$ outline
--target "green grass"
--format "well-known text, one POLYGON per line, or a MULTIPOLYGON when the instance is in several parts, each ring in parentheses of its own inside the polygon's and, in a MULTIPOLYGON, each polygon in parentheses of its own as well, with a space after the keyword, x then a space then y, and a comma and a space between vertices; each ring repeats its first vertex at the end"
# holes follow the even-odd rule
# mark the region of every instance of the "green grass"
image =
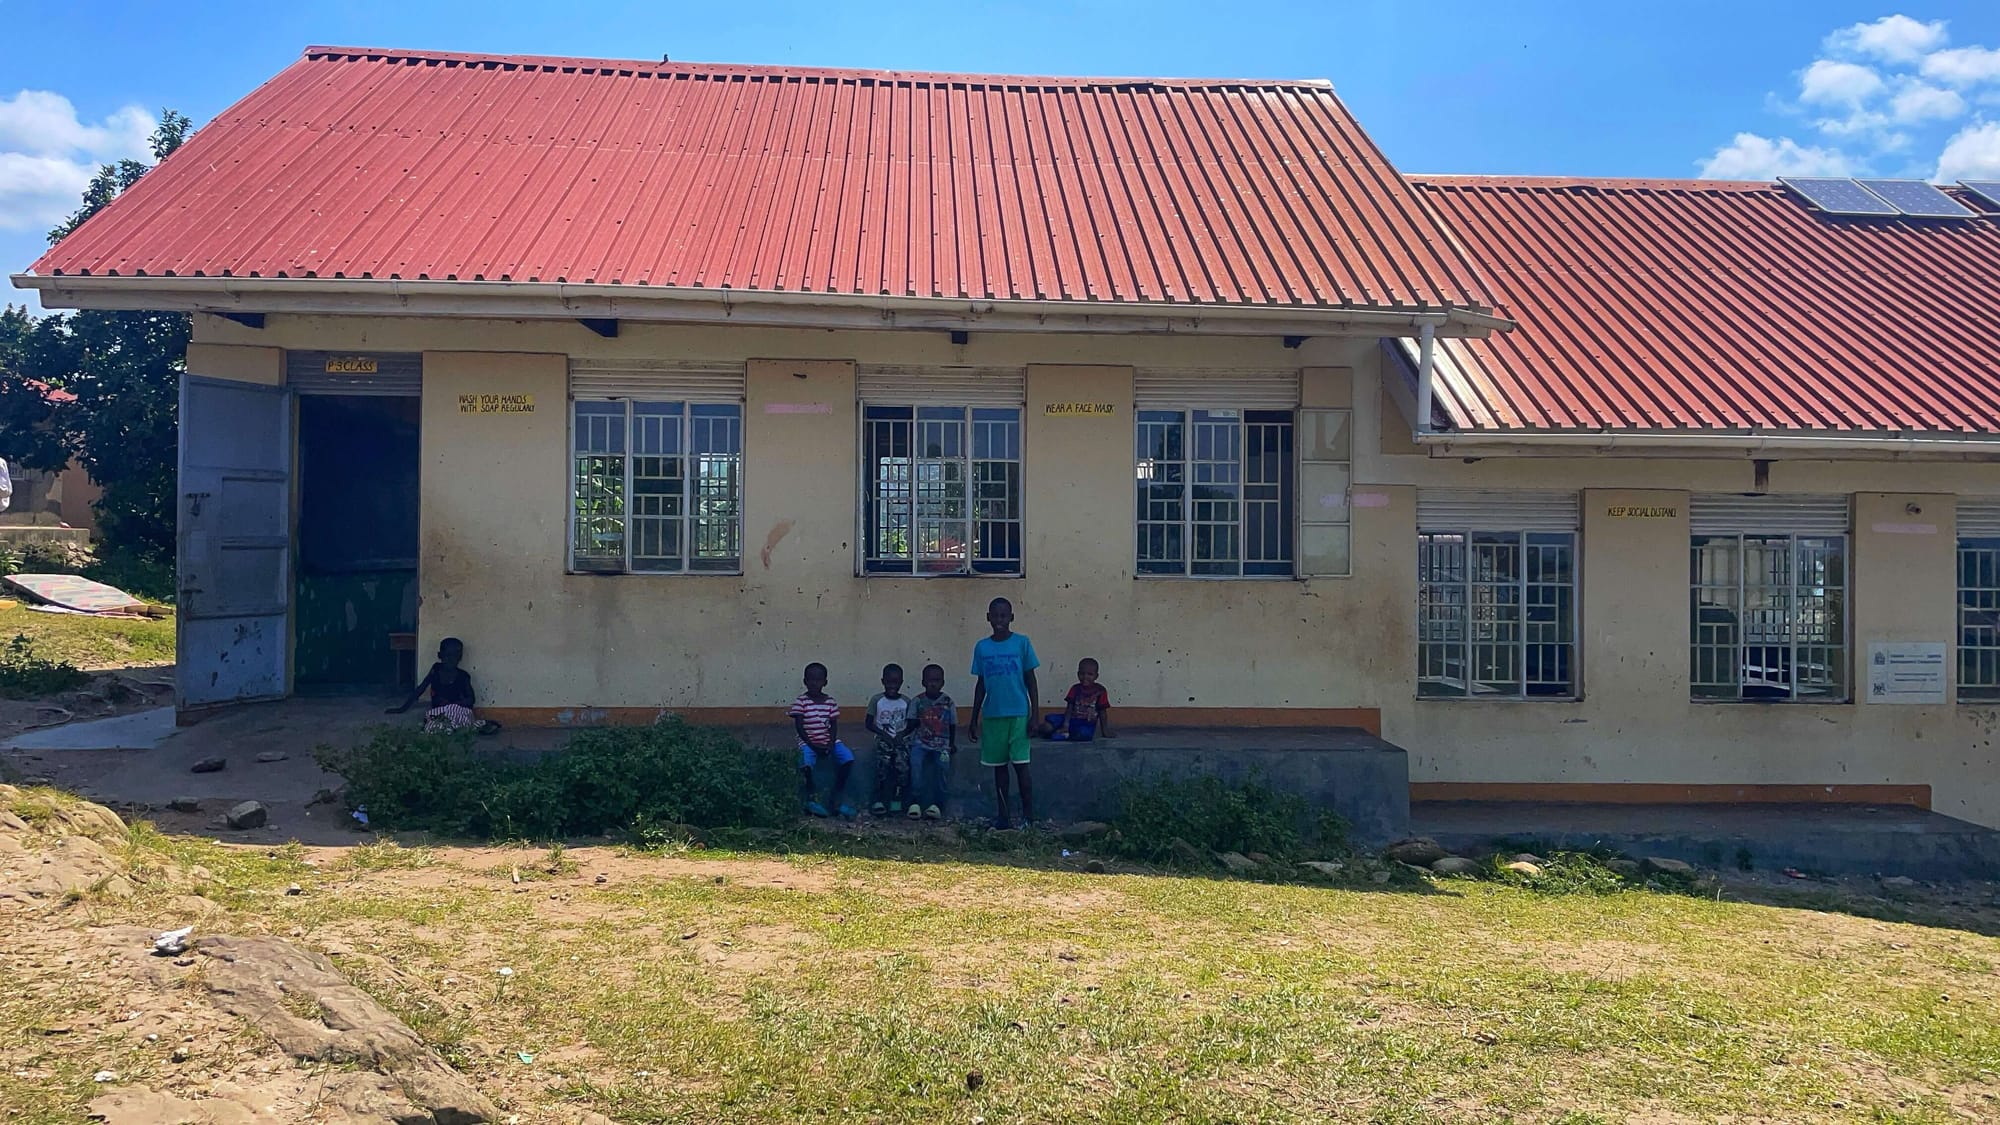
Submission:
POLYGON ((173 663, 175 647, 175 624, 173 618, 149 619, 104 618, 79 615, 34 612, 15 599, 0 599, 0 634, 9 639, 17 634, 28 636, 39 656, 56 661, 65 661, 85 669, 173 663))
MULTIPOLYGON (((1923 1122, 2000 1114, 2000 941, 1978 933, 1651 891, 1581 886, 1576 894, 1465 879, 1386 890, 1302 886, 1146 873, 1090 876, 1036 850, 984 857, 902 844, 903 859, 772 851, 648 853, 609 848, 412 848, 383 844, 333 851, 229 848, 138 830, 133 849, 216 874, 207 896, 221 916, 204 927, 293 934, 307 946, 346 946, 337 963, 523 1121, 550 1118, 557 1103, 584 1105, 621 1122, 797 1121, 972 1122, 1597 1121, 1740 1118, 1923 1122)), ((88 1094, 87 1071, 43 1061, 50 1074, 25 1120, 61 1120, 88 1094)), ((0 989, 0 1025, 21 1029, 49 1019, 0 989)), ((90 921, 159 916, 144 900, 87 906, 90 921)), ((0 1077, 0 1101, 26 1096, 21 1081, 0 1077)), ((30 1044, 45 1055, 70 1048, 43 1038, 30 1044)))

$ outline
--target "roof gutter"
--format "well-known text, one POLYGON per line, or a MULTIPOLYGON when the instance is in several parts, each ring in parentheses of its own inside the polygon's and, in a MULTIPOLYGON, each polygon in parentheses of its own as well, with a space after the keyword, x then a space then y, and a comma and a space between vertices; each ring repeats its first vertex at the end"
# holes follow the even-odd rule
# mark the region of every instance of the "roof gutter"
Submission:
POLYGON ((1725 451, 1744 455, 1825 452, 1964 455, 1973 454, 2000 460, 2000 433, 1976 437, 1945 436, 1727 433, 1682 430, 1670 432, 1606 431, 1418 432, 1416 443, 1436 454, 1447 454, 1463 448, 1486 449, 1490 448, 1584 450, 1599 453, 1618 451, 1681 450, 1725 451))
POLYGON ((16 287, 39 290, 44 306, 61 308, 348 315, 610 318, 642 322, 733 324, 856 329, 907 328, 1007 331, 1261 335, 1392 334, 1433 323, 1449 336, 1482 337, 1513 322, 1474 308, 1395 308, 1216 306, 1161 303, 943 298, 781 291, 544 282, 310 278, 44 276, 18 273, 11 278, 16 287))

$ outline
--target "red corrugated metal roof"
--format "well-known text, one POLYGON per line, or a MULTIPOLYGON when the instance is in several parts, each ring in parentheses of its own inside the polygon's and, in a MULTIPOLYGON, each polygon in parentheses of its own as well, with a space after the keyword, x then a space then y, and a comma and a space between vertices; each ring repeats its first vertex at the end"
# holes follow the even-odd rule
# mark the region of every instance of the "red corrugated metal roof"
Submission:
POLYGON ((1474 272, 1325 83, 1000 77, 316 48, 199 131, 179 152, 33 265, 39 275, 320 277, 533 281, 947 298, 1059 300, 1305 308, 1487 308, 1474 272))
POLYGON ((1951 221, 1836 218, 1819 213, 1777 185, 1737 182, 1420 176, 1410 180, 1484 273, 1516 330, 1482 339, 1438 341, 1434 424, 1459 430, 1661 430, 2000 433, 2000 217, 1951 221))

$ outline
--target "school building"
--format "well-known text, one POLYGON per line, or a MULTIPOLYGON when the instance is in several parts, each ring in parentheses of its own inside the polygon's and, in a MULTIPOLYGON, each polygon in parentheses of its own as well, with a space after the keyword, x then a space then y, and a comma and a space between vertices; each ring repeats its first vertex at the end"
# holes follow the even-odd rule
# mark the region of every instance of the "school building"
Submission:
POLYGON ((182 415, 181 705, 188 710, 386 677, 401 647, 463 637, 483 703, 505 723, 647 721, 664 709, 732 723, 775 714, 816 659, 845 703, 865 700, 883 663, 943 663, 958 695, 987 600, 1006 595, 1046 661, 1042 694, 1057 700, 1078 657, 1097 657, 1123 725, 1357 726, 1407 749, 1414 798, 1895 803, 2000 824, 2000 205, 1962 188, 1868 213, 1805 185, 1402 176, 1323 82, 1027 78, 309 48, 18 278, 51 306, 194 311, 182 415))

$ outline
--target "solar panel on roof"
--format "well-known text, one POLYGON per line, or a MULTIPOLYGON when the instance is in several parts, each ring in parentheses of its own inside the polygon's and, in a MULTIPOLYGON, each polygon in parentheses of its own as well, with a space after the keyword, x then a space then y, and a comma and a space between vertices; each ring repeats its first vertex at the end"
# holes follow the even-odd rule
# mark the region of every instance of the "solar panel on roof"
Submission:
POLYGON ((1975 212, 1952 199, 1933 184, 1921 180, 1907 179, 1867 179, 1856 181, 1863 187, 1892 205, 1905 215, 1915 217, 1942 218, 1967 218, 1975 216, 1975 212))
POLYGON ((1781 178, 1779 182, 1795 191, 1826 213, 1840 215, 1859 215, 1892 216, 1900 214, 1897 208, 1864 188, 1856 180, 1844 178, 1781 178))
POLYGON ((1989 205, 2000 209, 2000 180, 1959 180, 1959 185, 1975 194, 1989 205))

